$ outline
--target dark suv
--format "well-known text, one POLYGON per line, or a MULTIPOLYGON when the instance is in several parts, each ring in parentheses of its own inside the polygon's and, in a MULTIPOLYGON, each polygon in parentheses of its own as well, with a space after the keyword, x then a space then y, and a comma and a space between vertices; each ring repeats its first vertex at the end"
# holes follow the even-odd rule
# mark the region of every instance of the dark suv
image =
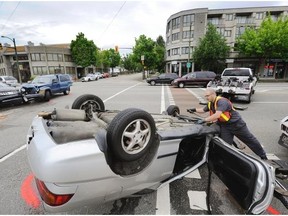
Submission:
POLYGON ((214 72, 208 71, 194 71, 196 72, 192 72, 185 75, 180 78, 174 80, 172 84, 174 86, 182 88, 186 86, 196 85, 200 85, 204 87, 206 87, 209 81, 215 80, 214 79, 216 75, 214 72))
POLYGON ((165 74, 161 74, 157 77, 148 78, 146 81, 148 81, 146 82, 153 86, 157 84, 172 84, 173 80, 179 78, 179 76, 175 73, 163 73, 165 74))

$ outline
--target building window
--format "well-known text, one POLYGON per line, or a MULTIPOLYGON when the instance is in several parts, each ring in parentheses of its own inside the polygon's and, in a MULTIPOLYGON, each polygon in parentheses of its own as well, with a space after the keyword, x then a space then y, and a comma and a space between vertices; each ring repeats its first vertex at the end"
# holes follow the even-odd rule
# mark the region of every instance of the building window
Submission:
POLYGON ((226 14, 225 19, 226 17, 226 21, 232 21, 233 19, 233 14, 226 14))
POLYGON ((66 67, 66 73, 71 74, 75 74, 75 67, 66 67))
POLYGON ((182 37, 183 39, 192 38, 194 37, 194 31, 183 31, 182 37))
POLYGON ((6 74, 5 68, 1 68, 0 71, 0 75, 1 75, 5 76, 6 74))
POLYGON ((225 28, 217 28, 217 32, 221 35, 224 36, 225 28))
POLYGON ((64 55, 65 62, 73 62, 72 57, 71 55, 64 55))
POLYGON ((167 56, 170 56, 170 50, 167 51, 167 56))
POLYGON ((176 48, 172 49, 172 55, 179 55, 179 52, 180 48, 176 48))
POLYGON ((32 67, 33 73, 35 75, 42 75, 47 74, 47 68, 44 66, 34 66, 36 67, 32 67))
POLYGON ((245 27, 241 26, 242 27, 237 27, 236 30, 236 36, 235 34, 236 38, 240 36, 244 33, 245 29, 245 27))
POLYGON ((32 53, 31 56, 31 61, 45 61, 45 54, 41 53, 32 53))
POLYGON ((172 19, 172 29, 176 29, 180 27, 180 17, 176 17, 178 18, 172 19))
POLYGON ((171 21, 169 21, 167 25, 167 29, 166 33, 170 33, 169 32, 171 28, 170 23, 171 25, 171 21))
POLYGON ((210 23, 214 25, 218 25, 220 21, 221 20, 217 17, 213 17, 215 18, 208 18, 208 23, 210 23))
POLYGON ((194 21, 195 17, 194 14, 190 14, 192 15, 187 15, 183 16, 183 26, 186 27, 184 26, 189 26, 191 25, 189 24, 194 25, 194 21))
POLYGON ((47 57, 48 61, 59 61, 63 62, 63 58, 62 54, 58 54, 54 53, 52 54, 47 54, 47 57))
POLYGON ((225 30, 224 35, 224 37, 231 37, 232 33, 232 31, 230 30, 225 30))
MULTIPOLYGON (((182 47, 181 54, 189 54, 189 47, 182 47)), ((193 47, 190 47, 190 56, 193 52, 193 47)))
POLYGON ((172 34, 172 41, 179 40, 179 32, 177 33, 172 34))
POLYGON ((255 18, 255 19, 260 20, 264 18, 264 13, 262 12, 257 12, 255 18))
POLYGON ((236 19, 238 24, 249 24, 253 23, 252 19, 246 16, 237 16, 236 19))

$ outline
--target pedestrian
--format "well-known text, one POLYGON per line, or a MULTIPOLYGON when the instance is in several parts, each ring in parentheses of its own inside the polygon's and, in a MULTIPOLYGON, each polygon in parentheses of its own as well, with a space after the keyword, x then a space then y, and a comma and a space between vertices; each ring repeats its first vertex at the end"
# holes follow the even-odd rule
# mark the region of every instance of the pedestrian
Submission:
POLYGON ((198 123, 211 122, 216 122, 220 127, 220 137, 226 142, 231 145, 233 144, 233 137, 236 136, 240 140, 246 144, 251 150, 263 160, 268 160, 265 152, 259 141, 257 139, 249 130, 245 122, 242 118, 240 114, 235 110, 230 100, 223 97, 217 96, 215 90, 208 87, 205 91, 205 97, 209 104, 201 108, 195 108, 189 109, 189 112, 197 112, 199 113, 210 112, 210 116, 209 116, 198 122, 198 123))

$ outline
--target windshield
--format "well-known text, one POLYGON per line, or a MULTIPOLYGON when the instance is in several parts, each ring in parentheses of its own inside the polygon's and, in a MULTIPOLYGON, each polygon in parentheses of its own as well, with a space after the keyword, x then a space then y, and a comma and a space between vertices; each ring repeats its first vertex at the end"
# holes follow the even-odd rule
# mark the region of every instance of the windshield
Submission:
POLYGON ((51 83, 52 77, 48 76, 50 77, 45 76, 45 77, 38 76, 40 77, 37 77, 31 82, 35 84, 36 83, 42 83, 40 84, 47 83, 51 83))
POLYGON ((250 74, 250 73, 249 69, 228 69, 224 71, 222 76, 249 76, 250 74))

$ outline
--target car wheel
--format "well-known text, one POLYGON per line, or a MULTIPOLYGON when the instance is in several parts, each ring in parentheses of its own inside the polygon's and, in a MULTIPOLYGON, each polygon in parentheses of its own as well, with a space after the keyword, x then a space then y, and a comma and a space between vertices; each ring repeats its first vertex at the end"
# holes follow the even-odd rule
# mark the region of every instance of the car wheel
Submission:
POLYGON ((180 114, 180 110, 178 106, 174 105, 170 105, 167 109, 168 110, 166 110, 168 115, 173 116, 175 117, 178 113, 178 116, 180 114))
POLYGON ((133 161, 141 158, 150 148, 156 141, 155 135, 156 131, 155 123, 153 117, 148 113, 140 109, 133 108, 129 108, 118 113, 111 122, 108 127, 107 132, 107 142, 108 146, 112 151, 116 158, 122 161, 133 161))
POLYGON ((91 119, 93 115, 93 112, 101 111, 105 111, 105 106, 103 101, 102 100, 102 99, 95 95, 88 94, 84 94, 75 99, 73 103, 71 108, 74 109, 76 109, 85 110, 86 114, 87 114, 89 119, 91 119))
POLYGON ((153 86, 157 83, 155 81, 151 81, 150 85, 151 84, 153 86))
POLYGON ((67 88, 64 92, 63 91, 64 95, 68 95, 70 92, 70 88, 67 88))
POLYGON ((48 89, 47 91, 45 91, 44 99, 45 101, 49 101, 51 97, 51 93, 48 89))
POLYGON ((180 83, 177 85, 181 88, 184 88, 185 84, 184 86, 184 83, 180 82, 182 83, 180 83))

